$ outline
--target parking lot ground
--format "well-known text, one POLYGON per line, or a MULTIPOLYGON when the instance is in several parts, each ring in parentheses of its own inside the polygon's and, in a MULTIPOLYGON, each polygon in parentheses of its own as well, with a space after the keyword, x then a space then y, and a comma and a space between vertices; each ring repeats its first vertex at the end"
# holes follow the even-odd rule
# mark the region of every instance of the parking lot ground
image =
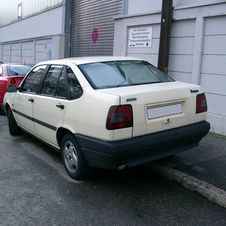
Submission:
POLYGON ((157 165, 152 165, 156 170, 170 179, 174 180, 180 183, 186 187, 192 190, 196 190, 196 191, 210 200, 213 201, 226 208, 226 137, 215 134, 210 133, 201 141, 199 146, 195 148, 161 160, 157 161, 157 165))
MULTIPOLYGON (((4 116, 0 116, 0 164, 1 168, 0 173, 0 225, 111 225, 218 225, 226 225, 226 209, 208 200, 195 192, 191 191, 176 183, 161 176, 151 169, 143 165, 127 169, 119 172, 108 170, 94 170, 92 177, 84 181, 77 181, 70 178, 65 171, 59 153, 25 133, 20 136, 11 137, 8 131, 7 118, 4 116)), ((195 166, 198 162, 194 162, 190 159, 183 157, 188 161, 195 166)), ((182 164, 184 160, 178 160, 179 156, 173 157, 182 164)), ((190 167, 182 165, 180 169, 190 167)), ((193 172, 195 173, 195 167, 193 167, 193 172)), ((172 165, 169 169, 174 169, 172 165)))

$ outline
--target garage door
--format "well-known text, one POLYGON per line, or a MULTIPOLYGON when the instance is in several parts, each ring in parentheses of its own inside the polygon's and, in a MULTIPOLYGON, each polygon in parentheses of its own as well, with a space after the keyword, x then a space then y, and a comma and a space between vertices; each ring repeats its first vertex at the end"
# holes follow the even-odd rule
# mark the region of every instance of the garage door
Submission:
POLYGON ((207 95, 209 118, 212 122, 212 129, 214 132, 226 134, 226 71, 226 25, 226 16, 221 16, 217 17, 211 17, 205 19, 205 29, 203 47, 203 51, 201 73, 201 84, 205 91, 207 95))
POLYGON ((11 62, 20 62, 20 44, 19 42, 17 43, 12 43, 11 46, 11 62))
POLYGON ((171 34, 170 46, 169 67, 169 75, 178 80, 186 82, 191 82, 192 73, 193 61, 194 42, 195 36, 195 20, 184 20, 182 21, 175 21, 172 23, 171 34))
POLYGON ((122 14, 122 0, 116 0, 112 1, 106 0, 91 0, 93 1, 85 0, 79 1, 72 1, 72 16, 71 39, 71 56, 84 56, 107 55, 113 55, 114 27, 114 22, 113 17, 122 14))

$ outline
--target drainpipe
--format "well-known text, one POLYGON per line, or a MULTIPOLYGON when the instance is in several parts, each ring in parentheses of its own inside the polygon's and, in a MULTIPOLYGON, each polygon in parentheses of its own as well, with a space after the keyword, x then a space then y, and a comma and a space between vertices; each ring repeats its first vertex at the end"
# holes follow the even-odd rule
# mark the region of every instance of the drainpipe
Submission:
POLYGON ((172 0, 162 0, 162 7, 161 24, 160 41, 159 48, 158 67, 160 70, 166 73, 168 73, 169 52, 170 47, 170 43, 171 25, 173 13, 172 0))
POLYGON ((70 57, 71 41, 71 25, 72 9, 72 0, 65 0, 63 1, 65 5, 65 16, 64 14, 65 20, 65 31, 64 29, 65 37, 65 45, 64 56, 65 58, 70 57))

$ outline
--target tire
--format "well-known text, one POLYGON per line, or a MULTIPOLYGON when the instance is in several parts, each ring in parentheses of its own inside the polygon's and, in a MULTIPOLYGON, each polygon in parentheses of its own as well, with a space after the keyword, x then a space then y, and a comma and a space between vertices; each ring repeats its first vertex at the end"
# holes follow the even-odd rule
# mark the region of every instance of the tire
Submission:
POLYGON ((82 153, 80 147, 77 142, 75 138, 72 134, 68 134, 64 136, 64 137, 61 144, 61 155, 63 162, 65 168, 69 176, 74 179, 79 180, 85 179, 91 175, 92 170, 90 166, 89 166, 82 153))
POLYGON ((0 109, 0 115, 5 115, 5 113, 3 109, 2 108, 1 106, 0 109))
POLYGON ((20 135, 21 134, 21 130, 18 126, 16 122, 12 112, 10 108, 9 107, 8 114, 8 123, 9 131, 12 136, 20 135))

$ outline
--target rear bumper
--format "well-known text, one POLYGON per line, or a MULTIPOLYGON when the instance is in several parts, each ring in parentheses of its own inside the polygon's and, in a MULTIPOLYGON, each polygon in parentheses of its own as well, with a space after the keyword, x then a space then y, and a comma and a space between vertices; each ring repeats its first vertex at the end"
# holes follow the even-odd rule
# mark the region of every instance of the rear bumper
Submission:
POLYGON ((75 134, 76 138, 87 161, 91 167, 103 168, 110 169, 115 169, 121 165, 125 165, 129 167, 142 164, 169 156, 189 149, 198 146, 200 140, 209 133, 210 125, 208 122, 204 121, 199 123, 198 123, 174 129, 162 132, 147 135, 119 141, 109 142, 102 141, 81 135, 75 134))

